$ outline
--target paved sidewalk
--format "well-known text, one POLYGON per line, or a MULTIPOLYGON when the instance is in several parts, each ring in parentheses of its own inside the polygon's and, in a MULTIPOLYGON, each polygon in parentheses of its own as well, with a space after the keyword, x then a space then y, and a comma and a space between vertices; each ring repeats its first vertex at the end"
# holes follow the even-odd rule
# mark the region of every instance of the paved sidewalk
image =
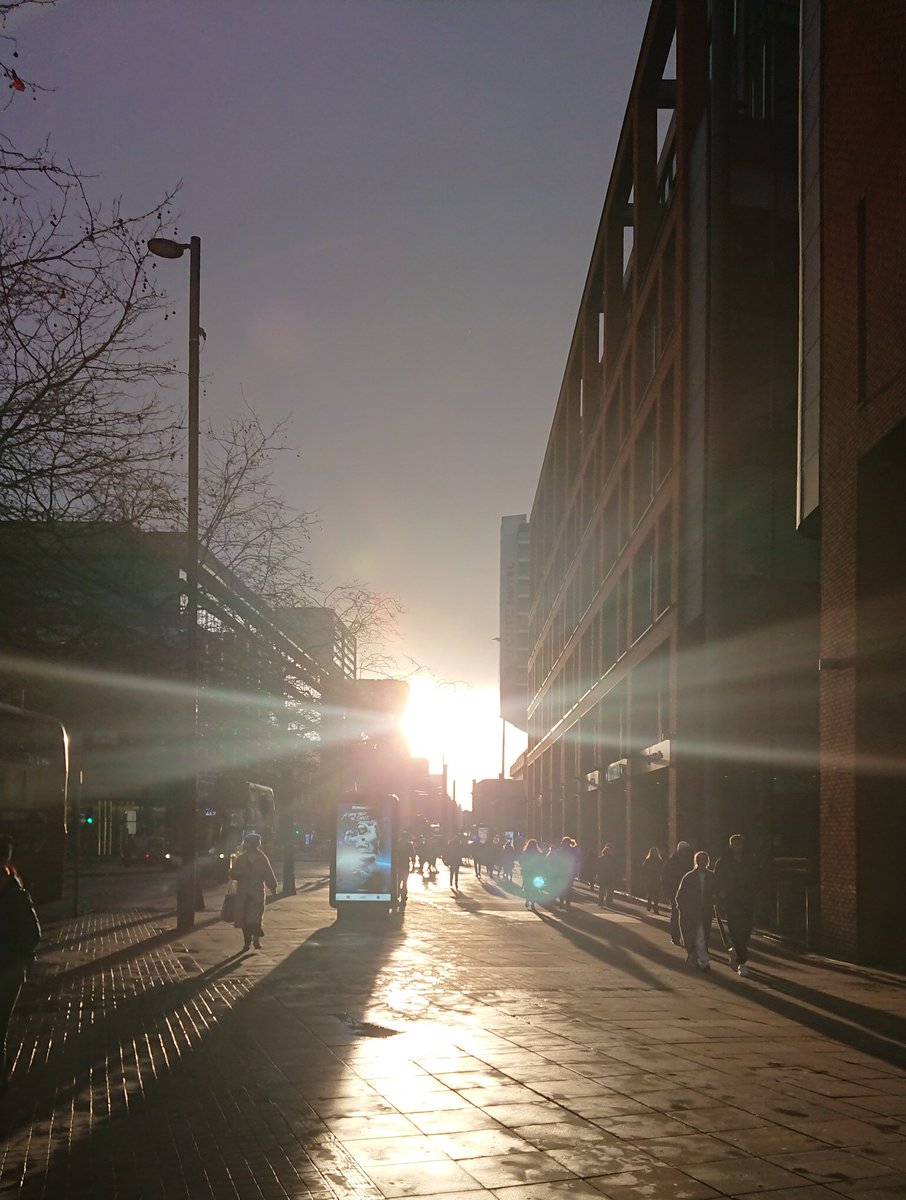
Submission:
POLYGON ((291 1198, 377 1200, 384 1196, 444 1196, 447 1200, 580 1198, 705 1200, 717 1196, 804 1200, 843 1196, 865 1200, 906 1196, 906 987, 900 978, 788 955, 760 943, 745 981, 718 962, 709 976, 688 972, 658 923, 580 902, 568 913, 532 913, 495 881, 477 881, 464 869, 461 892, 413 881, 403 927, 338 923, 321 886, 269 905, 264 951, 237 955, 238 933, 216 919, 217 894, 190 936, 176 936, 166 908, 124 907, 62 921, 51 930, 11 1031, 22 1043, 9 1095, 0 1111, 0 1196, 121 1200, 291 1198))

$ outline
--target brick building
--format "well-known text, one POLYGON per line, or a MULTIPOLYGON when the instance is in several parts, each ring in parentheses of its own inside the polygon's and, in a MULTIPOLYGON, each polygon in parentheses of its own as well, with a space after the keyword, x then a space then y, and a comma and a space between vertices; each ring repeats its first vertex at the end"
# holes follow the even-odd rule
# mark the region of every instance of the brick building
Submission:
POLYGON ((492 836, 514 835, 519 843, 526 831, 526 794, 524 781, 499 777, 472 781, 472 806, 470 823, 473 827, 486 826, 492 836))
POLYGON ((547 839, 573 833, 587 849, 606 840, 614 843, 632 889, 647 848, 685 838, 716 851, 734 830, 746 832, 772 870, 763 918, 791 932, 805 933, 809 888, 817 862, 817 554, 815 544, 796 533, 797 325, 798 2, 752 0, 744 5, 653 0, 530 518, 532 554, 527 775, 532 831, 547 839))
POLYGON ((906 91, 903 68, 906 51, 906 5, 893 0, 857 6, 842 0, 804 0, 802 27, 802 198, 799 522, 802 533, 821 539, 821 892, 822 948, 833 955, 900 968, 906 967, 904 939, 890 936, 891 918, 906 908, 904 769, 906 765, 906 287, 906 243, 902 235, 906 173, 906 91))

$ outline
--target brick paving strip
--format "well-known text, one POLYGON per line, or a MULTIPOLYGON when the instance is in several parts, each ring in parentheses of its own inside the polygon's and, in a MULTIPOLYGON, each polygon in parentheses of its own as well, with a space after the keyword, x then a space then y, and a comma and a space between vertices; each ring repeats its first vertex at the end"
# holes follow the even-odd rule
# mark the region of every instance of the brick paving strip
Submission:
POLYGON ((460 896, 414 891, 403 929, 358 929, 336 922, 321 890, 282 899, 269 908, 264 952, 237 956, 237 933, 205 913, 189 936, 172 933, 172 916, 155 909, 117 908, 58 923, 51 929, 14 1021, 11 1040, 22 1045, 0 1120, 0 1195, 104 1200, 301 1198, 363 1200, 402 1196, 544 1200, 563 1196, 703 1200, 717 1195, 868 1200, 906 1196, 906 991, 901 980, 790 958, 756 955, 754 980, 740 981, 717 962, 710 977, 687 974, 659 928, 627 915, 575 907, 570 916, 526 913, 518 902, 468 879, 460 896))

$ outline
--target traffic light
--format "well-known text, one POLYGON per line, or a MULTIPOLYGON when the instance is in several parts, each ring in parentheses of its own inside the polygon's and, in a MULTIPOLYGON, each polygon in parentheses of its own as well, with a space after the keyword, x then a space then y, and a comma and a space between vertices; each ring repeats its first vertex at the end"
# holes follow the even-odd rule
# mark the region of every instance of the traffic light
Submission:
POLYGON ((80 824, 92 826, 94 823, 94 818, 93 809, 85 809, 80 816, 80 824))

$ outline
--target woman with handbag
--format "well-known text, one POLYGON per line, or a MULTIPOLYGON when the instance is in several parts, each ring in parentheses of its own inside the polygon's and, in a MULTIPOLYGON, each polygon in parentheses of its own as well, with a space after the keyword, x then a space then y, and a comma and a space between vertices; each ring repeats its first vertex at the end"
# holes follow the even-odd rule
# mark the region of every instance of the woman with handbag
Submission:
POLYGON ((260 939, 263 935, 262 924, 266 901, 266 888, 274 895, 277 889, 277 881, 269 860, 261 849, 261 836, 253 832, 245 837, 242 850, 233 861, 229 876, 237 882, 234 906, 233 924, 235 928, 242 929, 244 940, 243 951, 248 951, 253 943, 256 950, 261 948, 260 939))

